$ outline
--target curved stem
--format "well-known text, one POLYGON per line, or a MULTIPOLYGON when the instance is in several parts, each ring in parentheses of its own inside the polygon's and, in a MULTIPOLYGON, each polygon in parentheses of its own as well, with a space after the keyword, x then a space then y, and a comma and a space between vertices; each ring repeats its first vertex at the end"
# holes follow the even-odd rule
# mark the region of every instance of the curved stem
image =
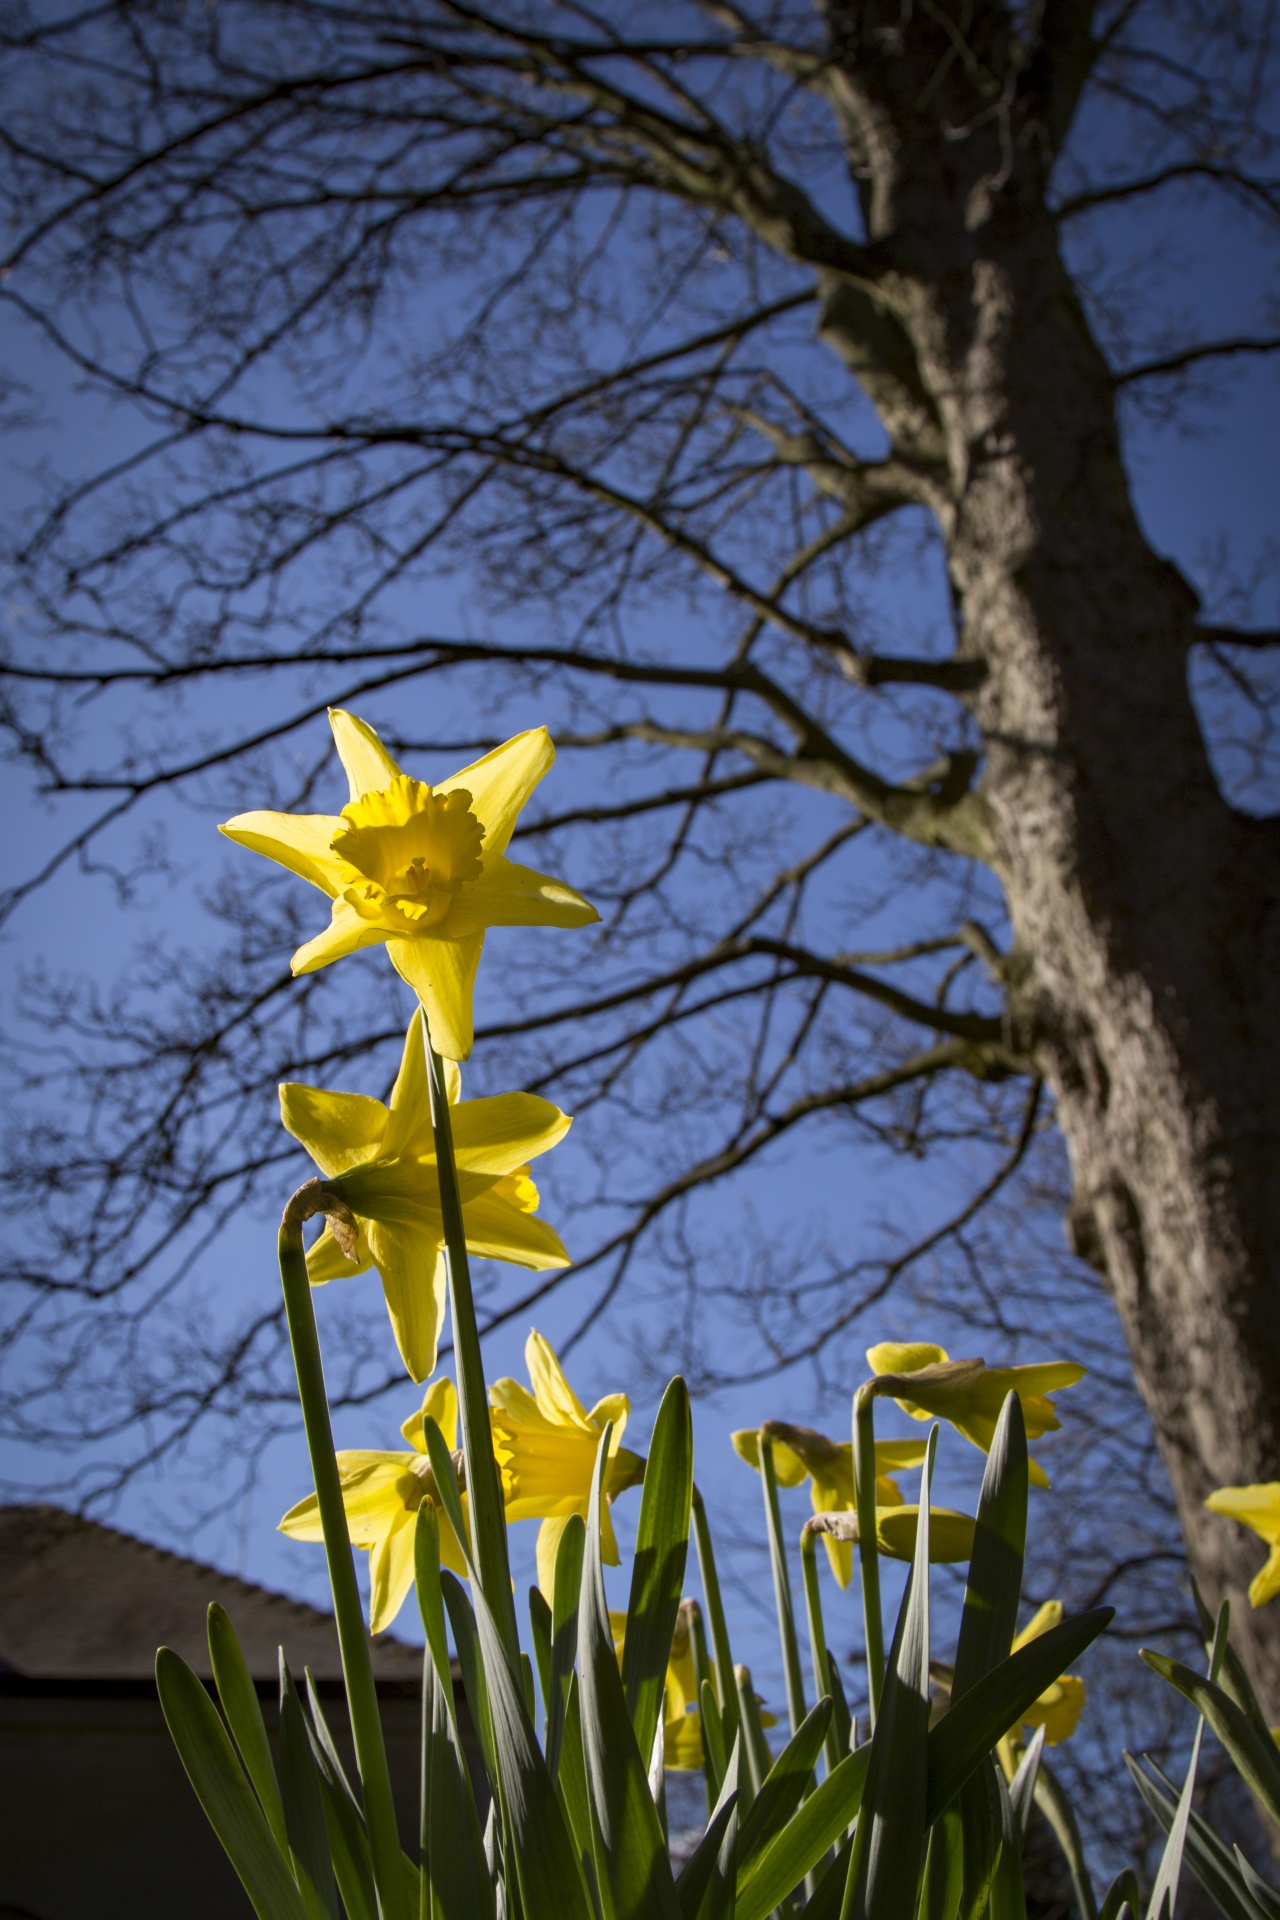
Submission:
POLYGON ((279 1261, 288 1325, 328 1565, 354 1746, 362 1788, 380 1911, 386 1920, 404 1920, 406 1876, 382 1732, 368 1635, 358 1586, 335 1453, 317 1329, 302 1241, 302 1222, 307 1210, 291 1202, 279 1232, 279 1261))

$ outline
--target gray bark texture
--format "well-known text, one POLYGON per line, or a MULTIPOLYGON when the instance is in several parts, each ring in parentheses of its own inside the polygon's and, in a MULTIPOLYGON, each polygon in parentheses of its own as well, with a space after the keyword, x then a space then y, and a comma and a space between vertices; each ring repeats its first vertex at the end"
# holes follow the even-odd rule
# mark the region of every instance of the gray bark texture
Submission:
MULTIPOLYGON (((1181 575, 1151 548, 1134 511, 1120 450, 1113 381, 1072 287, 1043 198, 1043 165, 1052 146, 1052 104, 1040 103, 1040 123, 992 120, 988 137, 948 140, 946 110, 919 116, 911 108, 944 56, 935 36, 921 26, 891 58, 850 63, 844 92, 854 147, 871 156, 865 198, 879 314, 869 328, 864 294, 832 277, 826 336, 871 390, 900 460, 917 475, 943 529, 963 654, 985 663, 985 678, 967 699, 986 740, 985 771, 939 836, 986 859, 1005 886, 1015 941, 1003 966, 1013 1050, 1034 1060, 1054 1090, 1073 1168, 1072 1239, 1112 1291, 1174 1490, 1194 1574, 1211 1605, 1230 1595, 1233 1632, 1270 1716, 1280 1720, 1280 1632, 1244 1598, 1263 1548, 1202 1505, 1214 1487, 1280 1479, 1280 822, 1246 817, 1226 803, 1215 781, 1187 687, 1197 602, 1181 575)), ((850 42, 875 39, 877 8, 849 9, 850 42)), ((976 47, 998 73, 1001 49, 976 47)))

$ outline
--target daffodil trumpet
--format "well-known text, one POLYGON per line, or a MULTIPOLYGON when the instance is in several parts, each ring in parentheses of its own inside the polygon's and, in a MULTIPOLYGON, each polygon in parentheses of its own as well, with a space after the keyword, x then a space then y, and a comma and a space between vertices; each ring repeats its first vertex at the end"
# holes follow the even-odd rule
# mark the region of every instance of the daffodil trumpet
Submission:
POLYGON ((325 893, 332 901, 330 926, 293 954, 293 974, 308 973, 364 948, 384 944, 394 967, 416 994, 428 1019, 432 1041, 446 1058, 466 1059, 472 1047, 474 985, 486 929, 514 925, 581 927, 599 919, 595 909, 568 884, 507 860, 506 852, 519 812, 555 758, 545 726, 523 733, 434 786, 405 775, 369 724, 339 708, 328 712, 336 747, 348 780, 350 800, 338 816, 248 811, 221 826, 226 837, 282 865, 325 893))
MULTIPOLYGON (((915 1420, 944 1419, 984 1454, 989 1453, 1006 1396, 1010 1390, 1018 1394, 1028 1440, 1060 1428, 1052 1394, 1079 1382, 1088 1370, 1076 1362, 1051 1362, 1004 1368, 988 1367, 982 1358, 950 1359, 945 1349, 934 1343, 882 1343, 866 1350, 873 1377, 862 1391, 892 1396, 902 1410, 915 1420)), ((1029 1484, 1045 1489, 1051 1485, 1042 1467, 1033 1458, 1028 1461, 1029 1484)))
POLYGON ((320 1182, 311 1180, 292 1197, 284 1212, 278 1238, 279 1261, 288 1327, 332 1593, 354 1747, 363 1793, 375 1883, 381 1912, 390 1920, 407 1920, 401 1847, 369 1648, 335 1451, 315 1315, 302 1238, 303 1224, 317 1212, 325 1212, 333 1230, 343 1236, 354 1232, 354 1222, 344 1204, 320 1182))

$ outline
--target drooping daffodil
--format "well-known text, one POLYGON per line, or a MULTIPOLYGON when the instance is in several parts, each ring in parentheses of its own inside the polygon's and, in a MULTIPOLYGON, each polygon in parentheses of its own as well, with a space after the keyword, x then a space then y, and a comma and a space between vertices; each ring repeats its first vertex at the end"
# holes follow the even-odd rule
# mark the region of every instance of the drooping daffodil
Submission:
MULTIPOLYGON (((409 1451, 342 1450, 336 1456, 351 1543, 370 1552, 371 1631, 378 1634, 392 1624, 414 1581, 414 1536, 418 1510, 426 1496, 432 1499, 438 1513, 441 1562, 459 1575, 467 1573, 463 1553, 443 1506, 426 1455, 423 1423, 426 1415, 434 1419, 451 1451, 456 1448, 457 1402, 453 1381, 444 1378, 431 1384, 418 1411, 404 1422, 402 1429, 409 1451)), ((279 1523, 279 1530, 293 1539, 321 1543, 324 1537, 314 1492, 291 1508, 279 1523)), ((462 1495, 464 1518, 469 1522, 467 1495, 462 1495)))
MULTIPOLYGON (((287 1083, 279 1087, 283 1125, 305 1148, 356 1221, 354 1256, 347 1254, 328 1225, 307 1254, 308 1277, 315 1285, 377 1267, 397 1343, 410 1377, 422 1381, 434 1370, 445 1303, 447 1270, 422 1021, 415 1012, 407 1032, 399 1071, 388 1105, 370 1097, 287 1083)), ((472 1253, 539 1270, 568 1266, 570 1259, 557 1233, 535 1213, 540 1199, 527 1162, 554 1146, 569 1129, 570 1118, 545 1099, 520 1092, 462 1101, 459 1070, 450 1063, 446 1077, 467 1247, 472 1253)))
POLYGON ((472 993, 486 929, 503 925, 584 926, 599 918, 594 908, 568 884, 507 860, 505 852, 519 812, 555 758, 545 727, 523 733, 434 786, 405 775, 370 726, 350 713, 332 708, 329 716, 338 753, 348 779, 350 798, 340 816, 253 812, 238 815, 219 829, 229 838, 275 861, 317 887, 333 901, 330 926, 293 955, 293 974, 308 973, 363 948, 385 943, 393 965, 415 992, 427 1016, 433 1044, 447 1059, 466 1059, 472 1047, 472 993))
MULTIPOLYGON (((1004 1401, 1011 1390, 1018 1394, 1029 1440, 1061 1427, 1050 1394, 1079 1382, 1088 1370, 1070 1361, 991 1369, 980 1359, 951 1360, 942 1346, 927 1342, 905 1343, 885 1342, 868 1349, 866 1357, 880 1391, 892 1394, 901 1408, 916 1420, 945 1419, 982 1452, 989 1452, 1004 1401)), ((1030 1483, 1046 1489, 1051 1483, 1037 1461, 1029 1460, 1030 1483)))
MULTIPOLYGON (((949 1508, 930 1506, 929 1558, 931 1563, 953 1563, 967 1561, 972 1553, 975 1524, 973 1517, 949 1508)), ((918 1503, 902 1503, 876 1509, 877 1550, 882 1556, 909 1562, 914 1556, 919 1518, 918 1503)), ((849 1553, 860 1538, 856 1510, 817 1513, 806 1523, 804 1532, 842 1544, 849 1553)))
POLYGON ((490 1385, 491 1423, 495 1442, 502 1450, 511 1482, 505 1505, 508 1523, 531 1517, 542 1520, 537 1542, 538 1581, 545 1596, 553 1594, 556 1552, 566 1523, 575 1514, 587 1518, 596 1454, 605 1425, 613 1422, 601 1515, 602 1555, 607 1564, 618 1565, 618 1550, 608 1510, 614 1497, 643 1479, 644 1459, 619 1444, 631 1409, 624 1393, 607 1394, 588 1411, 572 1389, 550 1344, 534 1329, 524 1348, 530 1388, 507 1376, 490 1385))
POLYGON ((1252 1607, 1257 1608, 1280 1592, 1280 1481, 1220 1488, 1210 1495, 1204 1504, 1212 1511, 1237 1520, 1257 1533, 1270 1548, 1268 1559, 1249 1585, 1248 1596, 1252 1607))
MULTIPOLYGON (((742 1459, 759 1472, 759 1444, 762 1433, 772 1441, 775 1471, 779 1486, 795 1487, 808 1477, 814 1514, 851 1509, 855 1503, 852 1442, 839 1443, 810 1428, 779 1421, 765 1421, 760 1429, 742 1430, 730 1434, 733 1447, 742 1459)), ((926 1452, 926 1441, 875 1441, 877 1509, 901 1506, 904 1499, 892 1473, 921 1465, 926 1452)), ((831 1534, 823 1535, 834 1576, 842 1588, 848 1588, 852 1573, 852 1549, 850 1543, 831 1534)))

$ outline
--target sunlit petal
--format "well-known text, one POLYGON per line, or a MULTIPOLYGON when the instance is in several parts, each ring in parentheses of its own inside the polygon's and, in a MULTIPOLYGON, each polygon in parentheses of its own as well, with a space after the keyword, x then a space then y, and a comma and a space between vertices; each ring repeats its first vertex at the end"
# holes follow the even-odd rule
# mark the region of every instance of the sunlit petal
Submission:
POLYGON ((478 1256, 499 1259, 539 1271, 568 1266, 571 1259, 555 1230, 542 1219, 513 1205, 491 1191, 464 1203, 464 1217, 468 1247, 478 1256))
POLYGON ((574 928, 598 922, 599 913, 583 896, 565 882, 500 858, 487 864, 481 878, 460 891, 450 906, 443 928, 451 941, 497 926, 534 925, 574 928))
POLYGON ((536 1329, 532 1329, 526 1342, 525 1359, 534 1395, 538 1405, 548 1417, 571 1425, 584 1426, 588 1424, 586 1410, 567 1380, 557 1355, 547 1340, 536 1329))
POLYGON ((457 1445, 457 1394, 453 1381, 446 1376, 428 1385, 421 1408, 402 1424, 401 1430, 406 1440, 421 1454, 427 1452, 423 1424, 426 1417, 434 1419, 451 1451, 457 1445))
POLYGON ((531 1094, 513 1093, 466 1101, 453 1115, 453 1137, 458 1166, 469 1170, 504 1175, 550 1149, 565 1137, 572 1119, 548 1100, 531 1094))
POLYGON ((342 1249, 327 1226, 307 1253, 306 1259, 308 1278, 312 1285, 322 1285, 336 1279, 349 1278, 366 1271, 373 1263, 373 1256, 364 1230, 359 1231, 356 1257, 353 1261, 342 1249))
POLYGON ((418 1231, 380 1221, 369 1222, 369 1243, 383 1283, 389 1315, 401 1357, 412 1380, 423 1381, 434 1371, 445 1304, 447 1267, 438 1247, 418 1231))
POLYGON ((332 840, 343 824, 339 818, 323 815, 295 815, 265 811, 252 811, 236 816, 218 828, 228 838, 276 862, 318 887, 332 898, 350 881, 350 869, 332 852, 332 840))
POLYGON ((370 1567, 370 1632, 376 1634, 391 1626, 414 1581, 414 1543, 416 1515, 407 1513, 372 1545, 370 1567))
POLYGON ((336 747, 349 783, 350 801, 355 802, 368 792, 388 787, 401 771, 370 725, 344 710, 329 708, 329 718, 336 747))
POLYGON ((387 952, 396 970, 417 995, 427 1017, 432 1043, 444 1057, 458 1061, 468 1057, 473 1043, 472 1005, 475 980, 484 938, 482 930, 459 938, 439 938, 428 935, 413 939, 390 939, 387 952))
POLYGON ((540 727, 521 733, 439 784, 436 791, 446 792, 460 787, 471 793, 473 810, 485 828, 485 860, 504 853, 520 811, 533 790, 554 762, 555 752, 546 728, 540 727))
POLYGON ((329 927, 295 952, 291 964, 293 975, 300 976, 321 968, 353 953, 386 942, 389 936, 383 929, 372 925, 342 900, 334 900, 329 927))
POLYGON ((378 1153, 387 1124, 387 1111, 382 1103, 367 1096, 316 1089, 299 1083, 283 1083, 279 1088, 281 1118, 285 1129, 299 1141, 326 1176, 334 1176, 378 1153))

